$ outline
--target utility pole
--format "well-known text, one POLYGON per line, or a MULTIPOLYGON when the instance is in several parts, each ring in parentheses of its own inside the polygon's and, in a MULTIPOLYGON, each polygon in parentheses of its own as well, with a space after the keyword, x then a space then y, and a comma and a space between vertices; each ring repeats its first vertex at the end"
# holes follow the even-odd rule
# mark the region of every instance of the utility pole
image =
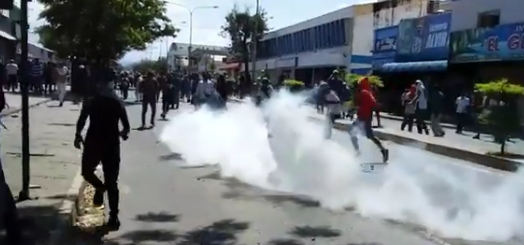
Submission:
POLYGON ((193 11, 196 9, 190 10, 188 8, 190 18, 189 19, 189 26, 190 24, 189 33, 189 38, 188 55, 188 65, 191 70, 192 66, 192 47, 193 29, 193 11))
POLYGON ((252 78, 251 82, 255 82, 256 80, 256 69, 257 49, 257 43, 259 32, 258 34, 258 29, 259 23, 258 23, 260 12, 260 0, 256 0, 256 10, 255 17, 253 34, 251 39, 252 43, 252 47, 253 49, 251 53, 252 55, 252 78))
POLYGON ((21 15, 20 20, 21 40, 20 44, 21 48, 21 57, 20 68, 22 76, 21 84, 22 104, 22 180, 22 189, 19 195, 19 200, 21 201, 30 199, 30 148, 30 140, 29 133, 30 135, 29 112, 29 98, 28 94, 29 76, 28 77, 30 67, 28 61, 28 0, 21 0, 21 15))

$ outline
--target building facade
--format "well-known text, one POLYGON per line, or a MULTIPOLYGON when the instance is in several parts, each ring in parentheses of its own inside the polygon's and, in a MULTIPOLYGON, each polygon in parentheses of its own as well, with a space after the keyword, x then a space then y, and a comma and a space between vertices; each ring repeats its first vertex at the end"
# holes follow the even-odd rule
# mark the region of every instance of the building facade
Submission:
POLYGON ((347 7, 288 27, 266 33, 258 46, 257 59, 255 70, 259 71, 265 69, 272 79, 276 79, 282 73, 303 81, 308 84, 315 80, 324 79, 326 73, 331 72, 334 68, 346 66, 346 58, 350 53, 350 48, 353 8, 347 7))
MULTIPOLYGON (((19 41, 21 38, 21 29, 18 21, 21 15, 19 7, 14 6, 16 7, 9 11, 5 10, 0 14, 0 59, 4 62, 10 59, 18 59, 21 53, 21 49, 19 41)), ((37 58, 44 62, 50 62, 55 61, 55 52, 52 50, 46 48, 41 45, 36 43, 28 42, 28 54, 29 58, 37 58)))
POLYGON ((368 73, 374 64, 386 62, 391 56, 394 50, 395 42, 387 44, 381 44, 380 54, 377 55, 372 52, 376 50, 375 34, 383 35, 378 39, 386 38, 386 42, 395 41, 396 35, 391 35, 396 27, 388 29, 390 27, 398 25, 402 19, 416 18, 424 15, 435 6, 434 2, 427 0, 391 0, 387 1, 381 1, 374 3, 354 5, 354 21, 353 32, 351 44, 352 55, 348 57, 348 64, 350 72, 354 73, 363 74, 368 73), (391 47, 387 48, 388 44, 391 47))
POLYGON ((449 61, 451 70, 463 74, 460 80, 471 85, 478 82, 487 82, 495 79, 506 78, 512 82, 523 84, 524 72, 521 68, 524 63, 524 47, 523 43, 524 27, 524 17, 521 13, 522 1, 516 0, 501 0, 497 1, 477 0, 460 0, 452 3, 451 39, 450 43, 451 53, 449 61))
MULTIPOLYGON (((170 46, 169 50, 167 54, 167 63, 169 71, 178 71, 187 69, 189 65, 189 49, 190 45, 187 43, 183 43, 173 42, 170 46)), ((194 57, 203 55, 205 53, 211 55, 226 54, 230 51, 228 47, 208 45, 192 44, 192 53, 194 57)), ((197 67, 200 67, 203 60, 200 59, 192 63, 194 63, 197 67)))

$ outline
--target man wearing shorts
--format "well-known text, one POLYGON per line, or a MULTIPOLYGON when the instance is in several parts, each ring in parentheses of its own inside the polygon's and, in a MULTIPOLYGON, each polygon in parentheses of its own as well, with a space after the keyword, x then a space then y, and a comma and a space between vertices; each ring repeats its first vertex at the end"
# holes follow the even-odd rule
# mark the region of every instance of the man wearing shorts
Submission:
MULTIPOLYGON (((371 91, 371 86, 369 81, 367 77, 364 77, 359 80, 358 85, 358 90, 355 103, 358 107, 357 114, 357 119, 354 123, 354 125, 361 129, 364 135, 374 143, 380 150, 383 158, 383 162, 387 162, 389 157, 389 152, 375 136, 372 127, 372 116, 374 109, 377 105, 377 103, 371 91)), ((359 146, 356 142, 356 134, 353 132, 355 128, 351 127, 349 129, 352 140, 354 146, 356 151, 359 152, 359 146)))

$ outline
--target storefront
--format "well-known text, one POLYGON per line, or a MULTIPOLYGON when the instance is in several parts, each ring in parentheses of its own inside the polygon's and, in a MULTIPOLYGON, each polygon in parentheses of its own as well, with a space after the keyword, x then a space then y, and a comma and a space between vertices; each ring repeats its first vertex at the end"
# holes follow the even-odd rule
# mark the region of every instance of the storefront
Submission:
POLYGON ((523 78, 524 76, 524 45, 524 22, 496 26, 492 28, 479 28, 464 30, 451 33, 450 69, 461 73, 461 78, 467 85, 472 87, 474 83, 488 82, 496 79, 505 78, 514 83, 524 84, 523 78))
POLYGON ((444 78, 447 71, 449 48, 449 34, 451 18, 451 13, 429 15, 420 18, 408 19, 402 20, 399 25, 398 32, 399 33, 396 46, 395 62, 387 63, 380 67, 380 72, 392 75, 403 80, 408 80, 411 82, 417 79, 427 80, 431 77, 436 78, 444 78))
MULTIPOLYGON (((381 76, 385 84, 384 90, 387 91, 389 99, 386 104, 395 105, 392 110, 398 110, 400 94, 418 79, 421 80, 428 85, 434 82, 447 86, 445 81, 453 80, 447 78, 451 75, 447 72, 449 49, 449 34, 451 19, 451 14, 447 13, 435 14, 413 19, 405 19, 399 22, 393 57, 378 66, 374 65, 375 73, 381 76)), ((380 35, 376 31, 376 36, 380 35)))

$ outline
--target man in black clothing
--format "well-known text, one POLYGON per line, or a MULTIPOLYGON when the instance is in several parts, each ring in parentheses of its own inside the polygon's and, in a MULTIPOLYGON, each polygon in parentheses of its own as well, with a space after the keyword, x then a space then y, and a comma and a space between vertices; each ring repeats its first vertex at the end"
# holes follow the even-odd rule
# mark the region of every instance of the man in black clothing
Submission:
POLYGON ((117 183, 120 170, 120 137, 125 140, 128 138, 130 127, 126 110, 123 103, 112 90, 110 83, 106 82, 99 86, 96 94, 84 102, 77 124, 75 139, 75 147, 80 149, 83 144, 82 167, 82 175, 86 181, 96 188, 93 203, 96 207, 103 205, 104 192, 107 191, 110 211, 107 226, 112 229, 119 229, 120 223, 118 218, 119 206, 119 192, 117 183), (96 168, 101 162, 104 174, 104 183, 95 174, 96 168), (84 142, 81 134, 85 125, 87 118, 91 119, 84 142), (119 122, 121 121, 123 125, 123 130, 119 131, 119 122))
POLYGON ((146 77, 140 86, 142 91, 142 109, 141 118, 142 124, 140 129, 146 129, 146 116, 149 106, 151 109, 151 114, 150 121, 151 127, 154 127, 155 123, 156 108, 157 98, 157 94, 159 90, 159 85, 152 72, 148 72, 146 77))

